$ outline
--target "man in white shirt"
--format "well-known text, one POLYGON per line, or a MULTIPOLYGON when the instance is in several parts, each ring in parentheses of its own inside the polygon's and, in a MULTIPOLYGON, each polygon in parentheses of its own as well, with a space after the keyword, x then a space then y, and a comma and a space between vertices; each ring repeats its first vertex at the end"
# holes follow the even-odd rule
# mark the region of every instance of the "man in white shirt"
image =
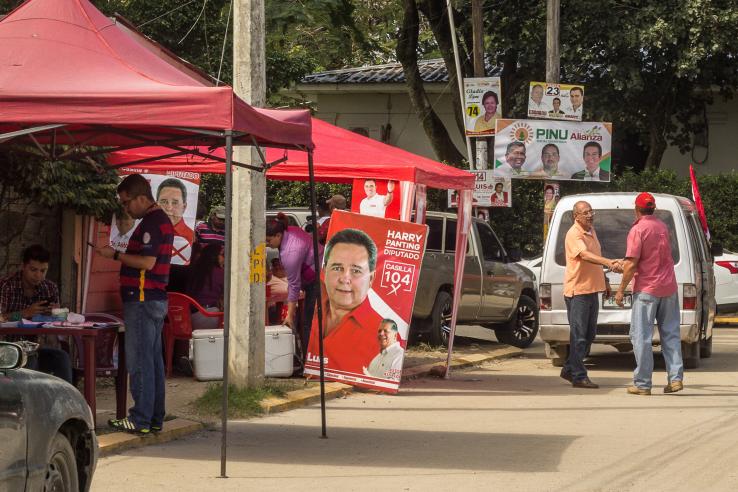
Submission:
POLYGON ((570 89, 569 98, 571 106, 566 110, 566 118, 573 118, 581 121, 582 117, 583 99, 583 89, 580 87, 574 87, 570 89))
POLYGON ((517 141, 513 141, 507 145, 505 157, 506 161, 507 162, 494 169, 493 176, 512 177, 526 176, 530 174, 529 172, 522 169, 526 159, 526 149, 524 143, 517 141))
POLYGON ((110 236, 110 245, 117 251, 125 253, 130 237, 135 229, 136 221, 123 210, 115 215, 115 227, 111 227, 110 236))
POLYGON ((545 117, 550 109, 547 104, 542 101, 544 90, 541 84, 535 84, 531 89, 530 97, 529 101, 528 110, 530 116, 536 116, 545 117))
POLYGON ((385 318, 380 323, 377 335, 380 351, 378 355, 374 357, 367 368, 364 368, 364 374, 368 376, 399 381, 401 377, 402 366, 404 350, 397 340, 398 332, 397 324, 391 319, 385 318))
POLYGON ((367 179, 364 183, 365 192, 367 196, 360 202, 360 213, 364 215, 368 215, 376 217, 384 218, 386 209, 393 200, 393 192, 395 185, 393 181, 387 181, 387 195, 379 195, 376 191, 376 181, 372 179, 367 179))

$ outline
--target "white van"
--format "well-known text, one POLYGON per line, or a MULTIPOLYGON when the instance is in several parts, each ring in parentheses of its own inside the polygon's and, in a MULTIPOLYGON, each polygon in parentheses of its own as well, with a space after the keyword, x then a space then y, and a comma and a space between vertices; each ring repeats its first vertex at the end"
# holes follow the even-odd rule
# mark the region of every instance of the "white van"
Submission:
MULTIPOLYGON (((587 201, 595 211, 594 226, 601 244, 603 256, 612 259, 625 257, 627 235, 635 219, 634 210, 637 193, 598 193, 567 196, 560 200, 554 212, 544 249, 539 279, 540 285, 540 335, 545 344, 546 355, 551 358, 554 366, 562 366, 568 354, 570 332, 563 293, 563 283, 565 268, 564 242, 566 233, 573 224, 572 210, 575 203, 581 200, 587 201)), ((697 368, 701 357, 710 357, 712 348, 712 331, 715 312, 715 282, 713 270, 713 253, 718 254, 719 245, 712 253, 701 227, 695 206, 689 199, 665 194, 654 194, 656 205, 655 215, 665 223, 671 232, 671 245, 681 309, 681 334, 683 357, 686 368, 697 368)), ((600 294, 600 306, 595 343, 612 345, 622 352, 632 351, 629 335, 631 315, 630 304, 631 296, 626 295, 626 307, 620 308, 611 299, 600 294)), ((620 284, 621 274, 606 272, 614 294, 620 284)), ((658 331, 654 329, 654 344, 659 343, 658 331)))

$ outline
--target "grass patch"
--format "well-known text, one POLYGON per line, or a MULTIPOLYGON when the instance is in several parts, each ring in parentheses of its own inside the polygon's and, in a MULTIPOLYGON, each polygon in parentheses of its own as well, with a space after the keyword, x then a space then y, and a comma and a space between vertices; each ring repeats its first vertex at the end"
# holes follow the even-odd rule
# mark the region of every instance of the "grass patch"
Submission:
MULTIPOLYGON (((292 388, 288 385, 281 383, 267 382, 258 387, 239 389, 233 385, 229 385, 228 398, 228 418, 245 418, 255 416, 264 412, 260 404, 263 399, 274 397, 284 397, 292 388)), ((197 413, 204 415, 221 417, 223 388, 222 383, 214 383, 209 385, 204 394, 192 403, 197 413)))
POLYGON ((416 345, 409 347, 408 351, 415 352, 421 352, 419 353, 428 352, 438 352, 444 349, 444 347, 434 346, 426 342, 421 342, 416 345))

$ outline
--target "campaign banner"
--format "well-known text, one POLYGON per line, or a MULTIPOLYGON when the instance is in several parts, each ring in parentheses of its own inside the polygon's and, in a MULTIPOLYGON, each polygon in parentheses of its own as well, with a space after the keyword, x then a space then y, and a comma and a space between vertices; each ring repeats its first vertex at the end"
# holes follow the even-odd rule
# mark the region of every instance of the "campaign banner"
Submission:
POLYGON ((467 136, 476 137, 495 136, 495 120, 501 117, 502 111, 501 102, 502 98, 500 77, 485 77, 483 78, 464 78, 465 130, 467 136))
MULTIPOLYGON (((173 254, 171 260, 171 264, 186 265, 190 262, 197 208, 200 179, 200 173, 179 170, 151 171, 146 168, 126 168, 117 170, 122 179, 129 174, 140 174, 149 181, 154 198, 158 204, 168 215, 174 226, 173 254)), ((130 237, 141 219, 135 220, 125 213, 114 215, 110 230, 110 246, 124 253, 130 237)))
MULTIPOLYGON (((393 393, 398 392, 416 292, 426 243, 427 225, 379 218, 334 209, 331 218, 320 277, 323 324, 324 369, 326 379, 393 393)), ((320 376, 320 361, 317 310, 313 318, 305 365, 305 374, 320 376)))
MULTIPOLYGON (((470 172, 475 175, 475 186, 472 197, 472 205, 475 207, 512 207, 512 193, 511 178, 495 177, 492 170, 470 170, 470 172)), ((455 190, 448 190, 447 201, 448 208, 456 208, 458 205, 458 192, 455 190)))
POLYGON ((612 123, 603 122, 565 122, 557 121, 498 119, 497 124, 497 135, 495 139, 495 166, 493 172, 494 176, 518 178, 559 180, 579 180, 605 182, 610 182, 611 159, 612 123))
POLYGON ((528 118, 565 120, 572 121, 581 121, 582 117, 584 93, 584 85, 555 84, 540 82, 530 82, 528 108, 528 118))
POLYGON ((400 207, 401 195, 397 181, 393 181, 369 179, 353 179, 351 203, 351 211, 359 214, 383 218, 388 218, 399 219, 400 215, 400 207))
POLYGON ((560 198, 560 183, 556 182, 546 182, 544 186, 543 209, 543 239, 544 245, 546 240, 550 224, 554 210, 560 198))

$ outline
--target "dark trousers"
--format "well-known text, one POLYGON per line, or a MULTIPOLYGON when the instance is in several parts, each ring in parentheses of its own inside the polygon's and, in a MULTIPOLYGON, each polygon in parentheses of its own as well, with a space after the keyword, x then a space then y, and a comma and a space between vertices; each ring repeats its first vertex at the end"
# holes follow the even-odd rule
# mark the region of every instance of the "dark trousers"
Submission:
POLYGON ((53 375, 73 384, 72 366, 70 357, 68 353, 62 350, 53 348, 48 348, 40 347, 34 356, 29 357, 26 366, 26 368, 53 375))
POLYGON ((584 365, 583 360, 588 354, 596 333, 599 304, 598 293, 590 293, 592 294, 575 295, 571 297, 565 297, 568 319, 570 327, 570 344, 569 355, 564 367, 564 372, 569 373, 574 381, 579 381, 587 377, 587 371, 584 365))
POLYGON ((305 356, 311 333, 311 328, 316 306, 319 286, 313 283, 303 287, 305 295, 304 298, 304 303, 303 316, 301 321, 302 327, 302 345, 303 357, 305 356))

